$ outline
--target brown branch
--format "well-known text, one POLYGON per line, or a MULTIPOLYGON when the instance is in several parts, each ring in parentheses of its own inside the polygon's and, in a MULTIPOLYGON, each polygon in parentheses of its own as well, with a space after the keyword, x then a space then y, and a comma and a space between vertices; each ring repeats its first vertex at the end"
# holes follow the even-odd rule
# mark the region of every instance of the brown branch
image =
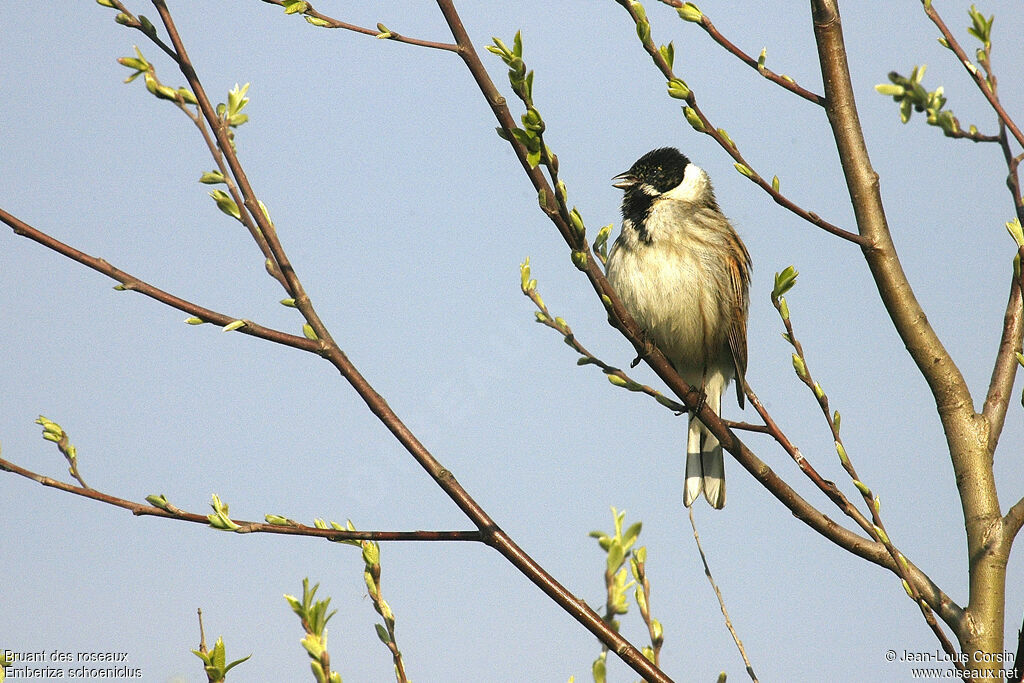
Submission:
MULTIPOLYGON (((778 204, 813 225, 833 235, 853 243, 864 245, 865 241, 862 236, 839 227, 823 219, 817 214, 799 206, 777 190, 772 183, 764 179, 742 155, 733 141, 727 138, 720 129, 715 127, 708 117, 704 114, 697 103, 695 94, 691 91, 685 101, 699 119, 700 127, 694 126, 695 130, 708 135, 713 138, 726 153, 750 172, 744 174, 770 196, 778 204)), ((668 81, 678 78, 652 41, 646 40, 642 45, 668 81)), ((630 0, 616 0, 629 14, 635 24, 640 20, 630 0)))
POLYGON ((760 64, 759 60, 752 57, 736 46, 718 31, 706 14, 702 12, 702 17, 699 24, 709 35, 717 43, 768 80, 819 106, 825 106, 825 98, 800 86, 793 80, 782 76, 760 64))
MULTIPOLYGON (((122 288, 140 293, 159 302, 213 324, 224 326, 239 319, 206 308, 173 295, 111 265, 106 260, 88 255, 42 232, 0 208, 0 221, 11 227, 16 235, 25 237, 90 268, 120 283, 122 288)), ((319 344, 305 338, 262 326, 247 320, 237 332, 268 340, 272 342, 314 353, 319 352, 319 344)))
MULTIPOLYGON (((1001 338, 993 369, 989 387, 982 413, 989 422, 990 451, 994 453, 1002 431, 1018 367, 1016 354, 1022 350, 1022 337, 1024 333, 1024 301, 1021 296, 1024 289, 1024 266, 1021 266, 1011 281, 1001 338)), ((1017 220, 1024 224, 1024 204, 1019 177, 1020 156, 1013 155, 1006 133, 1006 126, 1001 123, 999 140, 1008 172, 1006 181, 1015 209, 1017 220)), ((1017 265, 1024 264, 1024 249, 1018 247, 1017 265)))
MULTIPOLYGON (((317 314, 286 257, 275 230, 259 208, 256 197, 236 155, 228 141, 225 126, 218 118, 198 78, 163 0, 153 0, 174 46, 180 68, 198 100, 200 109, 216 135, 220 147, 245 199, 245 205, 265 235, 287 285, 287 290, 296 301, 296 305, 318 337, 322 355, 333 364, 367 405, 370 410, 391 432, 435 482, 481 531, 484 542, 496 549, 550 597, 612 649, 635 670, 649 680, 666 682, 670 679, 643 657, 642 653, 601 622, 599 615, 573 595, 527 554, 496 524, 456 480, 450 471, 444 468, 398 417, 379 393, 370 385, 333 340, 317 314)), ((487 76, 451 2, 439 0, 438 4, 459 44, 458 54, 469 64, 487 76)), ((499 96, 491 107, 504 107, 504 100, 499 96)), ((509 124, 511 119, 505 107, 509 124)))
MULTIPOLYGON (((633 344, 637 352, 666 384, 691 410, 699 408, 698 417, 719 439, 724 448, 763 486, 800 520, 829 540, 852 553, 892 571, 896 570, 894 562, 882 544, 864 538, 838 524, 806 501, 745 446, 716 414, 702 402, 699 391, 685 383, 660 351, 645 343, 643 334, 609 285, 591 253, 586 249, 588 258, 583 270, 597 293, 602 296, 608 310, 610 322, 633 344)), ((479 60, 450 0, 437 0, 458 42, 464 49, 460 54, 503 129, 510 134, 506 136, 536 190, 544 190, 549 199, 554 194, 540 170, 530 166, 526 158, 526 150, 509 132, 516 127, 505 100, 498 92, 479 60)), ((957 623, 963 619, 962 609, 951 600, 920 570, 910 563, 910 578, 928 603, 948 623, 957 623)), ((555 207, 545 212, 570 246, 577 237, 571 227, 563 223, 555 207)))
POLYGON ((856 108, 836 0, 812 0, 813 26, 828 104, 826 108, 849 191, 860 234, 867 240, 861 247, 882 301, 895 328, 931 390, 944 429, 964 513, 971 567, 968 613, 987 625, 980 628, 966 628, 971 619, 949 622, 965 649, 996 651, 1002 646, 1002 627, 993 622, 1001 612, 1005 590, 1005 562, 998 559, 1009 553, 999 534, 988 534, 992 524, 1000 519, 995 485, 987 449, 987 428, 973 410, 973 402, 965 380, 926 317, 903 270, 888 228, 879 189, 878 177, 871 166, 856 108))
POLYGON ((1016 276, 1011 277, 1010 290, 1005 312, 1002 333, 988 391, 982 412, 989 424, 989 446, 991 453, 995 452, 1005 419, 1019 365, 1015 354, 1022 351, 1022 334, 1024 330, 1024 306, 1020 279, 1016 276))
POLYGON ((1003 520, 1004 534, 1010 539, 1014 538, 1024 525, 1024 498, 1020 498, 1007 512, 1003 520))
MULTIPOLYGON (((274 524, 237 520, 231 520, 240 526, 234 533, 263 533, 298 536, 321 537, 333 541, 357 541, 361 540, 384 541, 484 541, 483 534, 477 530, 443 531, 375 531, 324 529, 303 525, 289 520, 289 525, 274 524)), ((134 516, 151 516, 209 525, 208 515, 185 512, 169 504, 167 509, 136 502, 111 495, 92 488, 66 483, 31 471, 4 459, 0 459, 0 469, 35 481, 39 484, 130 511, 134 516)))
MULTIPOLYGON (((380 29, 370 29, 338 20, 317 11, 307 2, 308 8, 302 14, 327 23, 323 28, 329 28, 342 29, 366 35, 420 47, 456 52, 458 51, 458 46, 453 44, 430 41, 408 37, 389 29, 385 32, 380 29)), ((284 7, 284 2, 280 0, 260 0, 265 3, 284 7)))
POLYGON ((1006 126, 1020 145, 1024 147, 1024 135, 1002 106, 994 90, 983 76, 970 60, 959 43, 950 31, 931 2, 927 2, 922 4, 926 14, 939 29, 947 43, 958 59, 970 75, 999 118, 1002 124, 1006 126))
MULTIPOLYGON (((896 574, 902 581, 909 596, 918 606, 926 622, 942 645, 945 652, 951 655, 957 652, 936 620, 933 611, 910 580, 904 556, 891 541, 880 515, 879 500, 858 474, 843 443, 838 424, 830 411, 828 395, 813 377, 801 344, 795 333, 790 315, 783 298, 774 290, 770 299, 778 311, 786 329, 784 336, 794 349, 800 362, 795 368, 798 379, 810 389, 820 407, 834 441, 842 466, 858 489, 871 515, 871 527, 865 529, 873 539, 882 543, 893 560, 896 574)), ((841 493, 837 498, 837 503, 845 512, 852 507, 841 493)), ((954 659, 957 668, 962 668, 962 663, 954 659)), ((798 462, 803 469, 805 462, 802 457, 798 462)), ((832 482, 827 482, 832 489, 836 488, 832 482)), ((810 475, 808 462, 806 472, 810 475)))

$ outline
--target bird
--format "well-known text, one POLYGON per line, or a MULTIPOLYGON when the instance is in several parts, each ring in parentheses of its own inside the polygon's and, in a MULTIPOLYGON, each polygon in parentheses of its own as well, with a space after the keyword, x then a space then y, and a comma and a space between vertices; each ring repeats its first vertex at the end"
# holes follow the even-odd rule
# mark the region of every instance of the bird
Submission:
MULTIPOLYGON (((702 403, 721 416, 722 396, 731 380, 735 380, 738 404, 743 408, 747 352, 747 326, 752 262, 746 246, 719 207, 708 174, 674 147, 663 147, 644 154, 627 171, 614 177, 612 186, 623 190, 621 231, 607 257, 606 276, 624 306, 643 331, 646 341, 658 347, 686 383, 702 391, 702 403)), ((702 494, 715 510, 724 507, 726 498, 724 456, 720 442, 691 411, 689 419, 683 503, 687 508, 702 494)))

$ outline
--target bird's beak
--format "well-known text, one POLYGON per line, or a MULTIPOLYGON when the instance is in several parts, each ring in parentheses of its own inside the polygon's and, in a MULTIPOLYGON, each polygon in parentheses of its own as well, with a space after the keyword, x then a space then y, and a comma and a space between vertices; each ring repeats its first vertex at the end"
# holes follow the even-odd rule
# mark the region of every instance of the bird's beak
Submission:
POLYGON ((612 180, 617 181, 613 183, 613 187, 626 190, 636 184, 639 180, 628 171, 614 176, 612 180))

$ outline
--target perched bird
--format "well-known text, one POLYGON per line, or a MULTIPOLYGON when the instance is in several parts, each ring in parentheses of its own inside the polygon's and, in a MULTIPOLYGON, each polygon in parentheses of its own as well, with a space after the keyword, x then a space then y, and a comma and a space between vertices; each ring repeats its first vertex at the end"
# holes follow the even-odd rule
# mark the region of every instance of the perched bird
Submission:
MULTIPOLYGON (((621 233, 613 245, 607 261, 607 277, 627 309, 645 333, 648 340, 659 348, 686 382, 704 392, 706 405, 721 416, 721 397, 731 379, 736 379, 738 403, 743 408, 747 347, 746 337, 751 261, 745 245, 720 210, 707 174, 675 148, 660 148, 645 154, 627 171, 613 178, 613 186, 624 190, 621 233)), ((691 413, 688 432, 684 503, 688 508, 701 492, 715 509, 725 505, 724 456, 719 440, 691 413)))

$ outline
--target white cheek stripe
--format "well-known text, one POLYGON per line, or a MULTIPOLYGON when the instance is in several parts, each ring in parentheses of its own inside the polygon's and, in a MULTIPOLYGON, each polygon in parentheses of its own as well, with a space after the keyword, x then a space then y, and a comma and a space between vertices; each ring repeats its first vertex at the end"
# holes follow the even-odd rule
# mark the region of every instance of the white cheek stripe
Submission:
POLYGON ((679 185, 662 195, 663 198, 683 201, 691 203, 698 201, 705 193, 709 182, 707 174, 699 167, 692 163, 686 166, 683 180, 679 185))

